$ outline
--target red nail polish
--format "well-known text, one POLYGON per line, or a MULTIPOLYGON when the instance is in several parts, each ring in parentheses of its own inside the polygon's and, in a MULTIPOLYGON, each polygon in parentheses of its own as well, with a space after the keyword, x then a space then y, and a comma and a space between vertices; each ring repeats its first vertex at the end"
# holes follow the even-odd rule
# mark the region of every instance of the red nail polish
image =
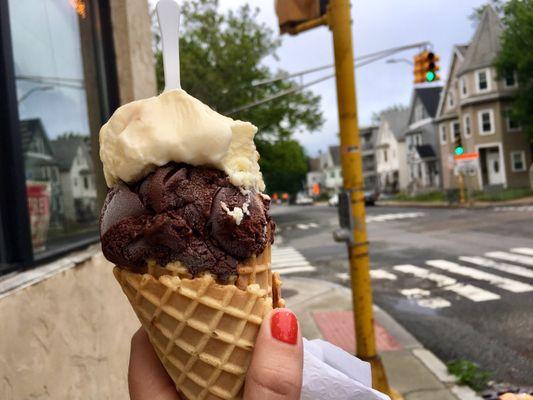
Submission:
POLYGON ((288 310, 280 310, 273 315, 271 319, 271 333, 274 338, 280 341, 293 345, 297 343, 298 337, 298 323, 296 317, 293 313, 288 310))

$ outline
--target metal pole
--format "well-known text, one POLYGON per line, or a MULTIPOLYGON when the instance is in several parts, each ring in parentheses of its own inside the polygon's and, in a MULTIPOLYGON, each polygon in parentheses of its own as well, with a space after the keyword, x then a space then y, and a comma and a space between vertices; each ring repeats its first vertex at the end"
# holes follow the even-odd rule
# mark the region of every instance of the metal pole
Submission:
POLYGON ((366 231, 362 163, 357 113, 350 5, 350 0, 330 0, 328 12, 330 29, 332 30, 336 73, 336 81, 340 131, 341 154, 344 188, 350 195, 351 208, 354 221, 354 228, 353 233, 354 243, 348 245, 350 266, 354 317, 357 347, 356 353, 358 357, 371 363, 372 369, 373 387, 385 393, 391 393, 382 363, 376 351, 373 318, 373 305, 369 267, 368 244, 366 231))

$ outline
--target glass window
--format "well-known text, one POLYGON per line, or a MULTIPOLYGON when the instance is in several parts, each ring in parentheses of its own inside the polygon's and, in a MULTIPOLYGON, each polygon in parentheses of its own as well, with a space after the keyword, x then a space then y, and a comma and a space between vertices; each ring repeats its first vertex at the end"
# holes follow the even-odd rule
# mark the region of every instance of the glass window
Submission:
POLYGON ((38 0, 8 0, 19 116, 19 132, 22 140, 27 193, 34 253, 55 249, 80 238, 96 237, 98 215, 96 185, 89 185, 90 180, 95 181, 90 136, 97 133, 101 124, 102 112, 98 101, 101 97, 94 46, 91 18, 86 2, 76 1, 38 0))
POLYGON ((509 131, 516 131, 521 129, 519 122, 510 115, 507 115, 506 119, 507 129, 509 131))
POLYGON ((516 83, 515 73, 511 71, 506 73, 504 78, 505 86, 509 87, 513 87, 517 84, 516 83))
POLYGON ((383 151, 383 153, 384 161, 387 162, 388 160, 388 153, 386 149, 383 151))
POLYGON ((453 122, 452 121, 451 128, 452 129, 451 136, 451 141, 454 142, 460 137, 460 123, 457 121, 453 122))
POLYGON ((467 87, 466 78, 464 77, 462 77, 460 81, 461 90, 461 94, 462 96, 466 96, 467 94, 467 87))
POLYGON ((470 137, 471 135, 471 122, 470 117, 469 115, 465 115, 464 118, 464 129, 465 137, 470 137))
POLYGON ((487 72, 485 71, 481 71, 477 73, 478 81, 478 89, 481 91, 487 90, 488 88, 488 81, 487 72))
POLYGON ((450 90, 448 93, 448 105, 449 107, 453 107, 454 105, 454 94, 453 90, 450 90))
POLYGON ((441 144, 446 144, 447 140, 446 131, 446 126, 442 125, 440 127, 440 138, 441 144))
POLYGON ((490 113, 482 113, 482 131, 485 132, 489 132, 491 129, 490 113))
POLYGON ((514 152, 511 152, 511 156, 512 170, 514 172, 521 172, 526 170, 525 159, 525 152, 523 151, 518 151, 514 152))

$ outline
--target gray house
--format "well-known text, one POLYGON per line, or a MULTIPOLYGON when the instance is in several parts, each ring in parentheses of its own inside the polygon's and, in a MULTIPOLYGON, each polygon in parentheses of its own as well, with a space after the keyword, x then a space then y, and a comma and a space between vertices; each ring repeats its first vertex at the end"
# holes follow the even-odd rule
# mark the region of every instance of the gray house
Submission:
POLYGON ((441 186, 440 156, 437 128, 435 118, 442 89, 442 86, 428 87, 415 88, 413 92, 411 101, 408 124, 408 128, 405 134, 408 175, 408 183, 407 190, 410 192, 435 189, 441 186))
POLYGON ((366 191, 374 190, 378 190, 379 183, 378 181, 376 157, 375 150, 378 126, 370 126, 366 127, 363 127, 359 129, 360 134, 362 154, 362 161, 364 181, 364 187, 366 191))

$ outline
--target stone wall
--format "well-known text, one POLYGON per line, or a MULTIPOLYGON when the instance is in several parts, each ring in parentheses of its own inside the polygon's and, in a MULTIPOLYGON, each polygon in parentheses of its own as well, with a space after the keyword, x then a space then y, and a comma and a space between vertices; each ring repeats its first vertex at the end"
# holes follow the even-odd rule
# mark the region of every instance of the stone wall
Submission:
POLYGON ((92 258, 74 267, 60 272, 45 280, 14 292, 0 299, 0 399, 7 400, 41 399, 68 400, 82 399, 86 400, 127 399, 127 368, 131 335, 140 325, 112 273, 112 267, 98 251, 92 258))

